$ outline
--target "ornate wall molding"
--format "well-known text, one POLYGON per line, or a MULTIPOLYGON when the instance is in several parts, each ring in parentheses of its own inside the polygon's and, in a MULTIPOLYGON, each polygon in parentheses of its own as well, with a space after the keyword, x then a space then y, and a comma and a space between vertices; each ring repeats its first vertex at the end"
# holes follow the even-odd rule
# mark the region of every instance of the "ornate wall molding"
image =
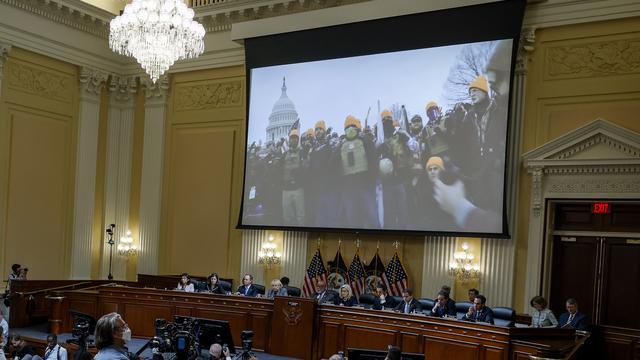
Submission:
POLYGON ((164 101, 168 95, 169 91, 169 79, 167 75, 161 76, 154 84, 148 76, 144 75, 144 76, 140 78, 141 85, 145 90, 145 97, 148 99, 159 99, 164 101))
POLYGON ((10 52, 12 47, 10 44, 0 43, 0 77, 2 76, 2 72, 4 64, 6 61, 10 52))
POLYGON ((535 37, 536 27, 529 27, 527 28, 523 28, 520 37, 519 48, 517 54, 516 62, 515 71, 517 75, 526 75, 527 71, 528 64, 529 58, 531 54, 535 49, 535 37))
POLYGON ((108 38, 109 27, 108 27, 110 19, 116 15, 76 0, 0 0, 2 2, 25 11, 33 13, 46 18, 50 20, 102 38, 108 38))
POLYGON ((12 61, 11 60, 6 79, 9 87, 47 98, 65 102, 71 102, 73 98, 73 91, 72 87, 73 83, 71 76, 66 76, 60 73, 55 73, 42 70, 42 68, 30 65, 17 61, 12 61))
POLYGON ((243 105, 243 94, 244 88, 241 80, 188 86, 180 86, 176 88, 176 111, 196 110, 229 107, 237 107, 243 105))
POLYGON ((105 84, 108 78, 108 74, 105 72, 87 67, 82 67, 80 71, 79 82, 80 80, 81 95, 95 95, 99 96, 101 92, 102 88, 105 84))
POLYGON ((553 181, 548 187, 550 192, 555 193, 617 193, 640 193, 640 178, 635 179, 627 177, 609 177, 597 179, 580 177, 579 179, 569 179, 553 181))
POLYGON ((602 41, 565 46, 552 47, 547 50, 545 62, 545 75, 550 78, 577 78, 640 73, 640 38, 609 41, 602 41))
POLYGON ((116 76, 115 75, 110 77, 109 84, 109 90, 113 98, 119 102, 127 102, 132 99, 133 95, 137 92, 137 77, 133 76, 128 77, 116 76))
POLYGON ((533 213, 535 217, 539 217, 542 204, 542 178, 543 172, 541 167, 536 167, 530 170, 530 172, 532 175, 532 193, 531 197, 533 213))
POLYGON ((601 134, 584 140, 565 151, 558 153, 553 159, 566 159, 574 156, 597 144, 603 144, 622 153, 626 154, 633 157, 640 157, 640 149, 621 142, 606 135, 601 134))

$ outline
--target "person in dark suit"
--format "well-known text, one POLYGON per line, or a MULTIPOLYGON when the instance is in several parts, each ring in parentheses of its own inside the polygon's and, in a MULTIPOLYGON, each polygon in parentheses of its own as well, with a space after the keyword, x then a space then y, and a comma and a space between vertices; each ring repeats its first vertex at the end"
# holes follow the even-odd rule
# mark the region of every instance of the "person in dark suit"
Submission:
POLYGON ((486 297, 482 295, 477 295, 474 299, 474 305, 470 307, 468 312, 463 318, 463 320, 470 321, 480 322, 484 322, 494 324, 493 312, 490 308, 486 306, 486 297))
POLYGON ((402 296, 404 301, 400 302, 395 308, 395 310, 405 313, 409 313, 418 312, 422 311, 422 306, 413 296, 412 289, 407 288, 402 291, 402 296))
POLYGON ((559 316, 558 325, 559 328, 573 328, 579 330, 587 330, 589 324, 588 317, 585 313, 579 312, 578 307, 578 303, 574 298, 569 298, 566 302, 566 310, 568 311, 559 316))
POLYGON ((219 277, 217 273, 211 273, 207 278, 207 284, 205 292, 208 292, 216 294, 225 294, 224 290, 220 284, 219 279, 219 277))
POLYGON ((316 285, 317 290, 313 295, 313 297, 319 304, 328 303, 336 305, 338 304, 338 295, 336 291, 326 289, 326 284, 323 280, 319 280, 316 285))
POLYGON ((340 296, 338 300, 338 305, 351 307, 358 304, 358 302, 356 298, 353 294, 353 292, 349 284, 345 284, 340 287, 340 296))
POLYGON ((245 274, 242 281, 244 283, 237 290, 237 295, 241 295, 250 297, 254 297, 258 296, 259 292, 256 286, 252 284, 253 278, 251 274, 245 274))
POLYGON ((435 305, 431 311, 431 316, 442 317, 446 315, 456 316, 456 311, 455 302, 449 296, 449 292, 445 291, 446 290, 441 290, 438 294, 435 305))
POLYGON ((381 310, 384 308, 389 308, 394 309, 397 305, 396 300, 392 296, 388 295, 386 286, 382 283, 378 283, 376 287, 376 296, 373 304, 372 309, 377 310, 381 310))

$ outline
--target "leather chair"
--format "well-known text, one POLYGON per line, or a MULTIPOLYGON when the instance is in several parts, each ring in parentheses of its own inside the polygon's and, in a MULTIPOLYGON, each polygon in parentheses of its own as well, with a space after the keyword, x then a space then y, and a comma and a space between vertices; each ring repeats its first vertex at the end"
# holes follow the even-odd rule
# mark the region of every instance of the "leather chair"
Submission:
POLYGON ((434 306, 435 306, 435 302, 433 299, 423 298, 422 299, 418 299, 422 307, 423 312, 430 313, 434 306))
POLYGON ((399 304, 405 300, 401 297, 403 296, 392 296, 394 299, 397 305, 398 304, 399 304))
POLYGON ((500 326, 511 327, 515 327, 516 313, 513 308, 505 307, 493 307, 492 310, 494 314, 494 324, 500 326))
POLYGON ((301 289, 297 287, 289 286, 286 287, 288 295, 291 296, 300 297, 301 295, 301 289))
POLYGON ((256 284, 252 284, 258 289, 258 293, 263 296, 265 295, 265 287, 264 285, 256 284))
POLYGON ((372 307, 374 303, 375 295, 373 294, 361 294, 359 297, 359 304, 363 306, 367 309, 368 309, 372 307))
POLYGON ((194 283, 194 288, 196 292, 202 292, 207 290, 207 284, 205 281, 193 280, 192 281, 193 285, 194 283))
POLYGON ((473 303, 466 301, 462 301, 460 302, 456 302, 456 307, 455 305, 456 311, 456 315, 458 319, 462 319, 469 310, 469 307, 474 305, 473 303))
POLYGON ((220 287, 227 293, 232 291, 232 285, 230 282, 223 280, 219 280, 220 287))

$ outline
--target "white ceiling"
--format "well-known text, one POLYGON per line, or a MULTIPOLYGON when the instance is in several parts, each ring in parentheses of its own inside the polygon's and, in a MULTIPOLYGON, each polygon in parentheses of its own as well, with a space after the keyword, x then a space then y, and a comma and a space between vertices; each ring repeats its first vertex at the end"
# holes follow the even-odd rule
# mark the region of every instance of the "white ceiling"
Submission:
POLYGON ((117 15, 119 14, 120 10, 122 10, 126 4, 131 2, 131 0, 80 0, 82 1, 117 15))

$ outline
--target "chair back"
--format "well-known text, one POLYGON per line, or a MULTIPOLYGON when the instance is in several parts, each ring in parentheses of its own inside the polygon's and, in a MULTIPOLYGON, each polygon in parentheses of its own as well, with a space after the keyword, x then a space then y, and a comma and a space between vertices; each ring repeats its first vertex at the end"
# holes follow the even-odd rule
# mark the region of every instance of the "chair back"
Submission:
POLYGON ((511 327, 515 326, 516 314, 515 309, 508 307, 494 307, 490 309, 492 309, 494 316, 494 324, 500 326, 511 327))
POLYGON ((231 292, 232 290, 232 285, 230 282, 223 280, 219 280, 219 285, 223 290, 225 292, 231 292))
POLYGON ((435 305, 435 301, 432 299, 424 298, 420 298, 422 299, 418 299, 418 300, 421 305, 424 312, 430 312, 433 308, 435 305))
POLYGON ((261 295, 265 295, 265 286, 263 285, 257 284, 253 284, 257 289, 259 294, 261 295))
POLYGON ((301 295, 301 289, 297 287, 289 286, 286 287, 288 295, 291 296, 300 297, 301 295))
POLYGON ((368 294, 364 293, 366 294, 361 294, 359 297, 359 304, 364 306, 366 308, 371 308, 374 303, 375 295, 373 294, 368 294))
POLYGON ((467 312, 469 311, 469 307, 473 306, 474 304, 468 301, 462 301, 460 302, 456 302, 455 306, 456 310, 456 315, 458 319, 462 319, 467 312))

